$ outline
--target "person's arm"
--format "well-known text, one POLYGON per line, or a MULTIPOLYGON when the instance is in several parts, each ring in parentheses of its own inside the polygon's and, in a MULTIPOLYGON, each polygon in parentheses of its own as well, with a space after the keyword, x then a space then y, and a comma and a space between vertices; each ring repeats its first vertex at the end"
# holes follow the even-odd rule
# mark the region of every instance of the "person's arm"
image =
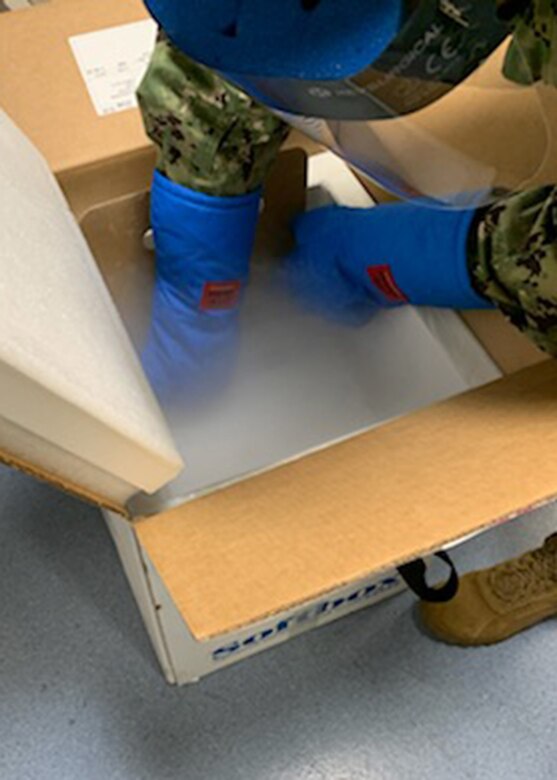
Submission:
POLYGON ((291 286, 306 307, 345 322, 365 322, 377 308, 407 303, 460 309, 496 306, 541 349, 557 358, 557 186, 548 186, 509 196, 498 203, 479 211, 453 211, 432 209, 420 203, 388 204, 369 209, 344 209, 332 207, 301 215, 296 226, 298 246, 288 265, 291 286))
POLYGON ((513 37, 507 53, 504 68, 504 74, 510 80, 519 84, 528 85, 540 81, 548 85, 557 86, 557 7, 552 0, 531 0, 524 2, 517 0, 502 0, 501 5, 502 14, 508 8, 508 15, 512 17, 513 9, 519 8, 513 19, 513 37))
POLYGON ((137 95, 147 133, 158 149, 157 169, 168 179, 191 190, 218 197, 243 196, 260 188, 289 131, 287 125, 266 108, 214 72, 181 53, 161 32, 145 76, 139 87, 137 95))
MULTIPOLYGON (((557 187, 543 187, 514 195, 487 210, 478 226, 475 250, 470 260, 472 274, 477 288, 487 295, 500 307, 513 323, 541 348, 552 355, 557 355, 557 187)), ((504 75, 514 83, 529 85, 538 81, 557 87, 557 4, 547 0, 531 0, 519 4, 522 8, 514 17, 513 38, 508 50, 504 67, 504 75)), ((517 3, 508 2, 511 10, 517 3)))
POLYGON ((285 124, 230 83, 178 51, 161 33, 138 96, 146 130, 158 149, 158 157, 151 195, 151 216, 156 254, 156 281, 150 330, 142 355, 144 368, 156 392, 164 400, 182 402, 185 396, 205 397, 223 385, 232 369, 237 342, 239 304, 249 276, 249 264, 257 224, 262 185, 288 131, 285 124))
MULTIPOLYGON (((365 311, 370 316, 374 308, 392 303, 375 284, 370 285, 365 273, 374 257, 384 256, 388 287, 394 281, 400 297, 414 303, 458 305, 464 261, 470 283, 482 302, 488 301, 500 308, 516 326, 541 348, 557 357, 557 187, 544 187, 509 196, 496 205, 477 213, 470 223, 466 247, 457 229, 459 219, 440 212, 436 215, 413 205, 410 212, 398 205, 400 236, 391 227, 393 211, 387 213, 382 206, 372 215, 345 216, 365 226, 365 244, 356 250, 354 240, 346 252, 342 229, 332 214, 311 217, 323 235, 309 238, 302 221, 301 247, 292 265, 293 286, 308 300, 308 304, 346 319, 365 319, 365 311), (322 252, 318 263, 319 252, 327 243, 326 232, 337 236, 336 273, 324 269, 322 252), (406 239, 412 235, 415 242, 413 254, 406 239), (336 296, 332 289, 335 283, 342 291, 336 296), (336 222, 336 228, 329 232, 327 226, 336 222), (330 302, 339 304, 336 313, 330 302), (432 288, 437 288, 437 296, 432 296, 432 288), (402 251, 405 242, 409 251, 402 251)), ((557 86, 557 4, 548 0, 500 0, 501 9, 514 18, 514 29, 504 65, 504 75, 516 83, 528 85, 537 82, 557 86)))
POLYGON ((317 209, 300 216, 294 226, 297 248, 286 264, 287 277, 292 291, 303 306, 328 318, 350 324, 360 324, 370 318, 377 309, 410 304, 422 306, 463 309, 487 308, 494 306, 472 283, 468 263, 471 237, 475 232, 478 215, 475 210, 456 210, 432 208, 430 204, 420 200, 390 203, 370 208, 348 208, 333 206, 317 209))
POLYGON ((493 301, 513 323, 543 350, 557 358, 557 187, 551 186, 536 189, 514 195, 486 210, 479 221, 471 246, 469 265, 473 282, 478 292, 493 301))

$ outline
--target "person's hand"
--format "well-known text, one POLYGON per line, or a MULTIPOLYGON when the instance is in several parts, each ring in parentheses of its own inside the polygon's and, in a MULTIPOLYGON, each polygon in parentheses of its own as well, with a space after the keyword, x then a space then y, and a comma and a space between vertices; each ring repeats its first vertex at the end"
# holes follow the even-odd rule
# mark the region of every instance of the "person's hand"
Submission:
POLYGON ((303 307, 328 319, 348 325, 364 325, 377 310, 378 302, 364 283, 345 271, 348 254, 346 234, 349 229, 350 215, 348 209, 331 206, 310 211, 299 216, 293 226, 297 247, 287 259, 285 267, 287 283, 290 291, 303 307))
POLYGON ((144 369, 157 395, 165 402, 181 402, 210 395, 225 384, 234 366, 238 336, 238 318, 240 302, 249 274, 249 263, 257 224, 260 196, 259 192, 237 197, 221 198, 194 192, 169 180, 157 171, 153 185, 151 203, 152 223, 156 253, 156 279, 150 331, 141 357, 144 369))
POLYGON ((470 234, 475 224, 475 212, 471 210, 445 210, 434 208, 420 200, 358 209, 333 206, 314 210, 300 216, 294 226, 297 247, 286 263, 286 273, 289 286, 295 296, 305 307, 326 317, 350 324, 364 324, 378 309, 406 304, 452 308, 484 308, 493 306, 474 289, 468 270, 468 253, 471 245, 470 234))

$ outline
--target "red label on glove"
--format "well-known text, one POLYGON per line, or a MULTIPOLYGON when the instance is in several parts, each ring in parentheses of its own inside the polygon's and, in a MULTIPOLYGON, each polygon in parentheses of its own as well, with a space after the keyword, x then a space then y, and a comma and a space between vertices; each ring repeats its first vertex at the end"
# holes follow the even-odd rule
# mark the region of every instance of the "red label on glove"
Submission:
POLYGON ((204 285, 200 308, 205 311, 218 310, 226 310, 235 308, 239 302, 242 285, 240 281, 230 281, 228 282, 208 282, 204 285))
POLYGON ((409 302, 407 297, 398 286, 395 280, 390 265, 380 265, 378 266, 370 266, 367 270, 369 276, 372 283, 387 300, 391 303, 407 303, 409 302))

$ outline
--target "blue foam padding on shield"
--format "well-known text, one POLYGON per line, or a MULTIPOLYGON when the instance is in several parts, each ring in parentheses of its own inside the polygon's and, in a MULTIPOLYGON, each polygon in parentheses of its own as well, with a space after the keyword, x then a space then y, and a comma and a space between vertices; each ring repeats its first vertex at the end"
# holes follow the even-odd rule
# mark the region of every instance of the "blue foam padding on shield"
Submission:
POLYGON ((149 9, 174 43, 188 55, 214 69, 238 74, 265 77, 287 77, 305 79, 338 79, 357 74, 375 61, 393 39, 402 24, 404 0, 321 0, 309 11, 310 0, 182 0, 145 0, 149 9))

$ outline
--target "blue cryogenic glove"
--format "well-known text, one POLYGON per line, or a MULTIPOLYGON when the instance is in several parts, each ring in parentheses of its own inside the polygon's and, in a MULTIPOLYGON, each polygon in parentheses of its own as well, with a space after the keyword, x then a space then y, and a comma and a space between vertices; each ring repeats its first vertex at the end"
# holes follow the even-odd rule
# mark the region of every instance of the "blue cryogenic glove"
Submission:
POLYGON ((317 209, 301 215, 294 225, 297 247, 287 264, 287 275, 290 288, 305 306, 327 317, 349 324, 364 324, 378 308, 409 304, 460 309, 479 308, 492 308, 492 304, 473 289, 468 269, 469 238, 476 214, 474 210, 437 210, 416 202, 383 205, 367 209, 354 209, 334 206, 317 209))
POLYGON ((249 276, 249 265, 256 229, 261 195, 259 191, 236 197, 217 197, 195 192, 171 181, 156 171, 151 195, 151 215, 156 251, 156 282, 150 331, 143 351, 142 360, 145 371, 160 399, 167 402, 206 395, 225 383, 233 367, 238 337, 239 304, 249 276))

